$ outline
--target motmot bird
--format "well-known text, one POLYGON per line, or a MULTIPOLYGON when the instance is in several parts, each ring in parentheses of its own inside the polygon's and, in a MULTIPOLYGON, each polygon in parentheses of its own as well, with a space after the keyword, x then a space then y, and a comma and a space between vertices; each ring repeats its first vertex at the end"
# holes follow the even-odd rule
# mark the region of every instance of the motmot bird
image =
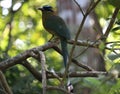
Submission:
POLYGON ((71 35, 70 37, 70 32, 67 26, 64 21, 61 17, 57 16, 53 10, 54 9, 50 6, 46 5, 40 8, 37 8, 42 11, 42 22, 45 29, 54 36, 54 35, 59 37, 61 42, 61 46, 63 59, 65 67, 66 67, 68 60, 68 55, 67 44, 67 40, 70 40, 71 35))

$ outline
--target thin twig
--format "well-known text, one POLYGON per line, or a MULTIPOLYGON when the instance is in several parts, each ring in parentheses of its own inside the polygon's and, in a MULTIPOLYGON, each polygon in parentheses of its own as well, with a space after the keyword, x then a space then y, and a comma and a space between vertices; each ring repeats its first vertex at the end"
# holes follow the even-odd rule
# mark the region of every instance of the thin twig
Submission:
MULTIPOLYGON (((89 11, 87 11, 83 17, 82 21, 80 25, 77 33, 75 39, 75 41, 72 47, 69 58, 67 66, 65 70, 65 76, 63 78, 63 82, 65 78, 66 78, 69 67, 72 61, 73 52, 74 52, 77 42, 79 36, 81 31, 82 31, 83 26, 87 17, 89 14, 96 6, 99 2, 97 2, 94 4, 93 5, 89 11)), ((99 1, 101 0, 97 0, 99 1)))
POLYGON ((55 72, 47 71, 47 74, 52 75, 61 82, 62 80, 60 78, 55 72))
POLYGON ((0 71, 0 81, 2 86, 4 90, 4 92, 7 92, 4 94, 13 94, 8 84, 4 75, 2 71, 0 71))
MULTIPOLYGON (((79 55, 75 56, 75 58, 81 55, 85 52, 87 51, 87 49, 91 46, 87 45, 89 46, 86 45, 86 47, 79 55)), ((96 40, 90 45, 94 45, 102 38, 100 38, 96 40)))
POLYGON ((110 32, 110 31, 112 28, 116 18, 119 11, 119 8, 117 8, 115 9, 110 22, 106 30, 104 35, 105 39, 105 41, 108 36, 110 32))
POLYGON ((95 8, 101 0, 97 0, 96 2, 91 1, 91 2, 88 9, 87 8, 86 14, 90 14, 93 9, 95 9, 95 8))
MULTIPOLYGON (((98 47, 100 43, 100 42, 96 40, 96 41, 83 40, 77 40, 76 45, 79 46, 83 46, 87 47, 90 46, 88 47, 98 48, 98 47)), ((69 40, 68 43, 70 44, 74 44, 75 40, 69 40)))
POLYGON ((24 60, 21 64, 28 70, 30 71, 28 72, 32 72, 31 73, 38 81, 42 82, 42 77, 41 73, 36 70, 27 60, 24 60))
POLYGON ((94 71, 94 69, 89 66, 84 64, 85 63, 78 62, 77 60, 73 59, 72 58, 72 62, 75 62, 73 63, 80 67, 86 70, 87 71, 94 71))
MULTIPOLYGON (((82 77, 98 77, 100 75, 106 75, 108 73, 104 71, 80 71, 82 72, 78 71, 74 71, 76 72, 71 72, 70 71, 69 76, 70 78, 74 77, 72 78, 76 77, 74 78, 79 77, 77 78, 82 77)), ((53 78, 57 78, 53 75, 47 74, 47 78, 49 79, 53 78)), ((55 73, 61 78, 65 77, 64 76, 64 73, 55 73)), ((119 76, 120 78, 120 75, 119 76)))
POLYGON ((66 78, 69 67, 72 61, 72 56, 76 46, 77 42, 77 40, 81 31, 86 19, 87 15, 86 14, 83 18, 83 19, 77 33, 75 39, 75 41, 72 47, 69 58, 68 63, 65 70, 65 76, 63 78, 63 82, 65 78, 66 78))
MULTIPOLYGON (((73 58, 72 59, 72 63, 73 63, 82 68, 88 71, 90 71, 95 70, 91 68, 91 67, 80 62, 79 62, 73 58)), ((52 48, 58 52, 58 53, 62 55, 62 53, 60 49, 56 46, 55 46, 52 48)))
MULTIPOLYGON (((113 51, 117 56, 118 54, 115 50, 117 49, 106 47, 104 48, 111 51, 113 51)), ((118 49, 116 50, 120 50, 120 48, 118 49)))
POLYGON ((73 0, 79 8, 83 16, 85 16, 85 14, 79 3, 75 0, 73 0))
POLYGON ((110 41, 112 42, 107 42, 104 44, 115 44, 116 42, 116 44, 120 43, 120 41, 110 41))

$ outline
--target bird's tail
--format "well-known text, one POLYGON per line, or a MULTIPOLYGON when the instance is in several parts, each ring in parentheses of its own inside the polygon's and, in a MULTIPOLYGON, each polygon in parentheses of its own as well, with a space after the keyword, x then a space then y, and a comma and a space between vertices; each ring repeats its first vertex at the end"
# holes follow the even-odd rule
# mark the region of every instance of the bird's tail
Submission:
POLYGON ((61 39, 61 44, 62 52, 64 64, 65 68, 66 67, 68 60, 68 55, 67 44, 67 40, 63 39, 61 39))

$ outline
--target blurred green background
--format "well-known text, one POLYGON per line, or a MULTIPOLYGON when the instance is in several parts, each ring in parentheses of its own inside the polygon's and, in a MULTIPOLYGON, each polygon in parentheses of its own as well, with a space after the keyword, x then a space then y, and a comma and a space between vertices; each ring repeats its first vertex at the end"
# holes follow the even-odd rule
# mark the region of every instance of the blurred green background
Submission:
MULTIPOLYGON (((41 18, 41 12, 36 9, 36 8, 41 6, 44 5, 50 5, 54 7, 57 11, 57 1, 55 0, 4 0, 0 1, 0 61, 2 61, 17 55, 18 54, 28 49, 38 46, 43 45, 50 39, 51 35, 45 31, 42 25, 41 18)), ((31 75, 29 71, 22 66, 21 65, 17 65, 5 71, 4 72, 7 80, 14 94, 42 94, 42 84, 31 75)), ((101 83, 108 77, 101 76, 97 78, 86 77, 88 78, 72 78, 72 82, 75 89, 76 94, 120 94, 120 79, 119 79, 112 81, 106 81, 105 83, 101 83), (84 89, 88 88, 86 92, 82 92, 84 89), (86 93, 90 91, 92 93, 86 93)), ((114 7, 107 2, 101 1, 101 3, 95 8, 95 12, 97 15, 99 21, 102 28, 105 27, 106 23, 108 23, 110 19, 114 9, 114 7)), ((45 52, 48 68, 49 69, 54 68, 55 71, 62 71, 64 68, 62 62, 61 64, 62 59, 61 55, 60 55, 56 52, 51 49, 45 52)), ((112 50, 110 51, 107 50, 105 56, 106 71, 107 69, 108 71, 111 67, 113 65, 120 62, 119 56, 114 55, 112 50)), ((120 15, 118 15, 118 17, 114 26, 110 33, 110 37, 106 39, 108 42, 114 40, 119 41, 120 39, 120 19, 119 21, 120 15)), ((30 57, 28 61, 36 68, 36 69, 40 71, 40 67, 35 59, 31 58, 30 57)), ((48 85, 59 85, 59 81, 55 79, 50 79, 52 80, 48 80, 48 85)), ((63 93, 53 90, 54 91, 47 92, 47 94, 63 94, 63 93)), ((120 48, 119 44, 114 44, 109 46, 113 47, 117 47, 120 48)), ((118 53, 120 52, 118 49, 118 53)), ((0 92, 2 92, 1 89, 0 92)))

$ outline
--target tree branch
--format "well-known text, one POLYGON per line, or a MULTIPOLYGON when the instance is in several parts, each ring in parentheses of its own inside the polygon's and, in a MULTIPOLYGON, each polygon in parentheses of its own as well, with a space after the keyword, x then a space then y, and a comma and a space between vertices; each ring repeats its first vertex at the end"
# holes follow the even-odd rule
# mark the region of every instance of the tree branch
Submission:
POLYGON ((87 15, 91 13, 91 10, 92 12, 101 0, 97 0, 96 2, 92 1, 91 2, 88 9, 87 9, 86 13, 87 15))
POLYGON ((0 82, 4 90, 4 92, 7 92, 4 94, 13 94, 9 86, 3 73, 2 72, 1 70, 0 73, 0 82))
MULTIPOLYGON (((82 46, 91 47, 98 48, 98 47, 100 43, 99 41, 95 41, 83 40, 77 40, 76 43, 77 46, 82 46)), ((70 44, 74 44, 75 40, 69 40, 68 43, 70 44)))
POLYGON ((45 65, 46 67, 45 63, 46 65, 45 61, 46 63, 45 57, 43 52, 39 51, 40 58, 42 70, 42 84, 43 90, 43 94, 46 94, 46 88, 47 84, 46 75, 46 69, 45 65))
MULTIPOLYGON (((79 62, 73 58, 72 57, 72 62, 78 66, 88 71, 90 71, 95 70, 93 69, 89 66, 88 66, 83 63, 79 62)), ((62 53, 60 49, 56 46, 55 46, 52 48, 62 55, 62 53)))
MULTIPOLYGON (((28 66, 30 66, 28 63, 24 65, 24 63, 20 63, 26 60, 27 58, 32 57, 38 60, 39 60, 38 57, 38 52, 40 51, 44 51, 49 49, 52 48, 57 51, 57 52, 61 54, 61 50, 56 46, 56 43, 50 42, 46 43, 45 45, 36 47, 31 49, 27 50, 24 52, 16 56, 1 62, 0 63, 0 70, 5 70, 17 64, 22 64, 29 70, 30 70, 28 66)), ((89 45, 91 47, 97 47, 99 44, 97 41, 96 44, 94 42, 86 41, 82 40, 84 41, 79 40, 78 42, 77 40, 77 45, 80 46, 88 46, 89 45)), ((74 59, 72 59, 72 62, 78 66, 83 68, 89 71, 94 70, 88 66, 81 63, 74 59)), ((70 44, 73 44, 74 42, 74 40, 69 41, 70 44)), ((40 77, 36 78, 40 80, 40 77)), ((32 73, 33 73, 35 72, 29 71, 32 73)))
MULTIPOLYGON (((107 72, 99 71, 83 71, 79 72, 73 72, 69 73, 69 77, 73 78, 72 77, 74 78, 75 77, 98 77, 100 75, 107 75, 107 72)), ((53 78, 57 78, 55 76, 48 72, 47 73, 47 77, 48 79, 53 78)), ((59 77, 63 78, 64 77, 64 73, 56 73, 59 77)), ((120 75, 119 76, 120 78, 120 75)))
POLYGON ((110 22, 108 26, 104 35, 105 40, 108 36, 110 32, 111 28, 112 28, 116 18, 118 13, 119 13, 119 8, 117 8, 115 9, 110 22))
POLYGON ((76 47, 77 41, 79 36, 81 32, 85 22, 88 15, 97 5, 100 1, 101 0, 99 0, 95 2, 92 6, 90 5, 85 14, 83 17, 82 21, 80 25, 76 34, 75 41, 72 47, 69 58, 67 66, 65 70, 65 74, 63 78, 63 80, 66 78, 68 70, 69 70, 69 67, 71 63, 73 54, 76 47))
POLYGON ((85 16, 85 14, 79 3, 75 0, 73 0, 79 8, 83 16, 85 16))
POLYGON ((24 52, 14 57, 1 62, 0 63, 0 70, 4 70, 15 65, 20 63, 30 57, 36 57, 35 54, 37 53, 38 55, 38 51, 44 51, 50 48, 51 48, 57 44, 50 42, 46 43, 45 45, 36 47, 29 50, 27 50, 24 52))
POLYGON ((40 72, 39 72, 30 64, 29 63, 26 59, 25 61, 24 61, 21 63, 25 68, 29 70, 34 77, 39 81, 42 82, 42 76, 40 72))
MULTIPOLYGON (((39 60, 39 53, 37 52, 41 51, 45 51, 51 48, 55 50, 56 51, 61 54, 61 50, 56 46, 58 44, 51 42, 49 42, 44 45, 40 46, 27 50, 24 52, 18 55, 16 55, 16 56, 1 62, 0 63, 0 70, 5 70, 17 64, 23 64, 21 62, 25 61, 27 58, 32 57, 38 60, 39 60)), ((93 42, 92 41, 78 40, 76 43, 76 45, 80 46, 91 47, 98 48, 100 43, 99 41, 93 42)), ((72 57, 72 62, 78 66, 84 68, 82 69, 86 69, 88 71, 94 70, 93 69, 86 65, 84 65, 84 64, 79 62, 73 58, 72 57)), ((71 40, 67 42, 70 44, 74 44, 75 40, 71 40)))

